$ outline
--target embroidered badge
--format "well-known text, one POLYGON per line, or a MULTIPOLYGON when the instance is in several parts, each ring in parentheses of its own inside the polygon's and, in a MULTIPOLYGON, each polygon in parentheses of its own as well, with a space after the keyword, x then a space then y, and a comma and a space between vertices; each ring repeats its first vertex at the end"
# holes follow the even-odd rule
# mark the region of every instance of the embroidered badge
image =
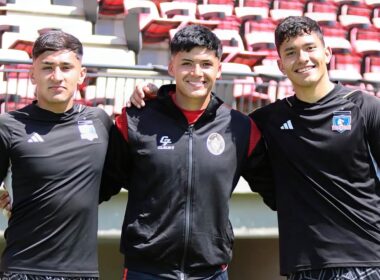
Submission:
POLYGON ((213 155, 218 155, 222 154, 225 149, 225 142, 223 138, 220 134, 216 133, 213 133, 209 135, 207 139, 207 147, 210 153, 215 154, 213 155))
POLYGON ((341 133, 348 130, 351 130, 351 111, 337 111, 333 113, 332 125, 332 129, 333 131, 337 131, 341 133))
POLYGON ((80 132, 81 139, 85 139, 91 141, 98 138, 95 127, 94 126, 92 120, 81 120, 83 121, 78 121, 78 128, 80 132))
POLYGON ((169 145, 173 143, 172 142, 171 139, 167 136, 162 136, 159 141, 160 145, 156 147, 158 148, 156 149, 163 150, 174 150, 174 145, 169 145))

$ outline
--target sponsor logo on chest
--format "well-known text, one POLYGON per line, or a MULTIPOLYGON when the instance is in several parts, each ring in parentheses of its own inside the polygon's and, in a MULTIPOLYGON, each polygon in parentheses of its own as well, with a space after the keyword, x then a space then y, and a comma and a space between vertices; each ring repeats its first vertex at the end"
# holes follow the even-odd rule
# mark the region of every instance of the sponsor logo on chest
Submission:
POLYGON ((92 120, 80 120, 82 121, 78 121, 78 127, 80 134, 81 139, 87 140, 91 141, 98 138, 98 136, 94 125, 92 120))
POLYGON ((157 149, 162 150, 174 150, 174 145, 169 145, 173 143, 172 142, 171 139, 167 136, 162 136, 159 141, 160 145, 157 146, 157 149))
POLYGON ((351 130, 351 111, 337 111, 333 113, 332 124, 332 131, 336 131, 340 133, 351 130))

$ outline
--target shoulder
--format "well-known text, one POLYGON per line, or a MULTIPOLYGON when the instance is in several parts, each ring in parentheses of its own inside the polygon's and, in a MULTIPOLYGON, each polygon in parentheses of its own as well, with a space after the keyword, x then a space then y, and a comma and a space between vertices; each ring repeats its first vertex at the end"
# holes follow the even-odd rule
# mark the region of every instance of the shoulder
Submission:
POLYGON ((80 105, 80 106, 76 107, 80 114, 84 114, 86 117, 87 118, 93 119, 97 119, 101 121, 101 123, 105 126, 107 130, 109 130, 113 123, 113 122, 110 116, 102 109, 98 107, 92 107, 80 105))
POLYGON ((352 90, 342 96, 348 100, 359 105, 367 105, 374 104, 375 106, 379 104, 380 104, 380 99, 377 97, 365 91, 359 89, 357 90, 352 90))
POLYGON ((272 114, 278 112, 278 110, 279 110, 284 107, 284 106, 287 102, 286 99, 280 99, 282 100, 277 100, 273 103, 263 106, 255 110, 251 113, 248 115, 255 120, 258 119, 267 118, 272 114))
POLYGON ((13 114, 7 113, 2 113, 4 114, 0 114, 0 135, 5 136, 7 136, 6 137, 11 135, 12 127, 14 128, 17 124, 16 125, 16 121, 12 115, 13 114))
POLYGON ((248 115, 243 113, 240 111, 236 109, 232 108, 229 106, 225 104, 224 103, 221 107, 220 105, 221 110, 222 110, 226 113, 231 114, 229 115, 233 116, 237 118, 245 119, 249 119, 248 115))
POLYGON ((352 103, 356 105, 355 106, 359 107, 360 111, 365 114, 375 114, 380 115, 380 98, 377 97, 368 93, 368 92, 360 90, 354 90, 356 91, 351 91, 346 94, 343 95, 343 98, 347 99, 347 100, 352 103))
POLYGON ((125 112, 126 112, 128 116, 143 116, 151 114, 151 113, 159 111, 159 112, 166 111, 170 102, 169 98, 163 97, 165 98, 161 97, 159 98, 146 100, 145 102, 145 106, 141 108, 138 108, 134 106, 129 107, 125 107, 125 112))
POLYGON ((10 127, 15 126, 18 121, 17 120, 18 115, 20 115, 20 112, 17 111, 13 111, 11 112, 0 114, 0 126, 1 128, 6 127, 10 127))

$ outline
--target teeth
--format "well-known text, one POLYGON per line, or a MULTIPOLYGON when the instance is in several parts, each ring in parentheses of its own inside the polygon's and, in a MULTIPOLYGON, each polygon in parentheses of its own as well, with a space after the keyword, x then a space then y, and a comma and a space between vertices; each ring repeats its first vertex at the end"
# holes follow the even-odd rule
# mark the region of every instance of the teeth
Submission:
POLYGON ((195 86, 201 86, 205 83, 201 82, 188 82, 191 84, 195 86))
POLYGON ((305 67, 307 68, 298 69, 297 72, 302 73, 310 70, 314 68, 312 67, 305 67))

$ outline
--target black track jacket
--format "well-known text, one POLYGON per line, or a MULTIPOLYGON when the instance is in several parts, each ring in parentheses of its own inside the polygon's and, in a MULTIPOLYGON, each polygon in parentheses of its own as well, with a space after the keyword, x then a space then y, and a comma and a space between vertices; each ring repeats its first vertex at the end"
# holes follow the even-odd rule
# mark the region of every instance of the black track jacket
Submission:
POLYGON ((265 156, 263 143, 259 130, 253 131, 254 139, 251 138, 251 121, 249 117, 224 105, 222 101, 213 95, 208 107, 198 121, 193 125, 189 125, 181 110, 175 105, 168 93, 175 91, 175 85, 161 87, 158 98, 148 102, 144 109, 129 108, 117 122, 120 131, 111 132, 109 150, 107 156, 101 199, 107 199, 125 186, 130 192, 122 230, 121 250, 125 256, 125 266, 132 270, 155 274, 172 279, 200 279, 213 274, 230 261, 234 236, 232 227, 229 220, 229 200, 241 174, 249 182, 252 190, 260 192, 266 203, 275 208, 273 186, 270 178, 271 170, 265 156), (250 141, 254 141, 255 147, 248 156, 250 141))

